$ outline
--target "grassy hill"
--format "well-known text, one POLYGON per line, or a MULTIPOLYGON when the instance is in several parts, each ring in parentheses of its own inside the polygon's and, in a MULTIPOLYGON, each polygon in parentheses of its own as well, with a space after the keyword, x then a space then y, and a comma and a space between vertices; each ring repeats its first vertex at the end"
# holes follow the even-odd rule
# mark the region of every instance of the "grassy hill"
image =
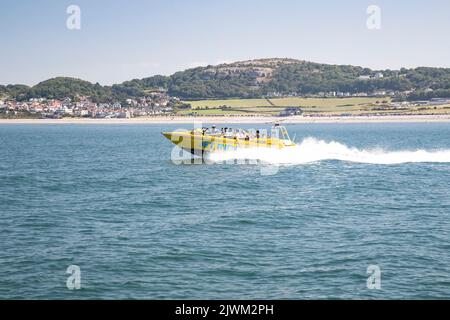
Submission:
POLYGON ((389 70, 372 70, 368 68, 346 65, 330 65, 291 59, 261 59, 237 62, 213 66, 199 67, 178 72, 169 77, 152 77, 139 80, 134 80, 129 84, 139 91, 159 86, 168 90, 169 94, 188 100, 205 99, 260 98, 270 95, 275 92, 283 94, 295 93, 299 95, 317 94, 322 92, 339 91, 354 93, 360 92, 389 91, 401 92, 412 91, 411 97, 416 99, 436 97, 450 97, 450 69, 422 67, 413 69, 389 70))
POLYGON ((407 92, 408 98, 415 99, 423 99, 435 97, 450 97, 450 69, 423 67, 413 69, 389 70, 373 70, 357 66, 324 64, 284 58, 272 58, 243 61, 213 66, 199 67, 177 72, 170 76, 163 76, 159 75, 141 79, 136 79, 111 86, 103 86, 78 79, 61 77, 47 80, 32 87, 18 85, 10 86, 0 86, 0 95, 6 95, 19 99, 27 99, 33 97, 55 98, 74 97, 78 95, 87 95, 92 97, 94 101, 115 100, 145 96, 149 91, 161 88, 167 90, 169 94, 187 100, 211 99, 252 98, 263 98, 274 93, 287 94, 307 95, 333 91, 340 91, 353 93, 362 92, 373 92, 379 90, 402 92, 407 92))

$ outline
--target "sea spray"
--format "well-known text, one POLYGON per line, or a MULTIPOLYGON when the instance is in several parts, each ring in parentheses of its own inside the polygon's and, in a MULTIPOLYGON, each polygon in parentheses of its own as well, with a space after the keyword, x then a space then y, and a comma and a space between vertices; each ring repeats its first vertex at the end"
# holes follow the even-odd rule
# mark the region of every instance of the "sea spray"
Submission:
POLYGON ((395 164, 421 162, 450 163, 450 149, 440 150, 425 150, 421 149, 413 150, 388 151, 383 149, 360 149, 353 147, 349 147, 344 144, 334 141, 329 142, 312 137, 304 139, 300 144, 293 147, 287 147, 282 149, 266 148, 244 148, 232 151, 222 152, 216 152, 209 155, 209 160, 215 163, 219 162, 226 163, 230 163, 230 160, 234 160, 238 163, 252 163, 259 161, 270 164, 289 165, 303 164, 326 160, 336 160, 361 163, 376 164, 395 164))

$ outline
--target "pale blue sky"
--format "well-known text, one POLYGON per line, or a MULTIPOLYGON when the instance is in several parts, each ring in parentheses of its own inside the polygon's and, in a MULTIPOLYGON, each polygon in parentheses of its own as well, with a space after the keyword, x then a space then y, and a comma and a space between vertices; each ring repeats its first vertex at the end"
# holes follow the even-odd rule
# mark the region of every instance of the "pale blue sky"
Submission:
POLYGON ((287 57, 326 63, 362 65, 376 69, 424 66, 450 67, 450 0, 386 1, 358 0, 324 1, 279 0, 275 1, 253 0, 71 0, 0 0, 0 84, 23 83, 30 85, 55 76, 70 76, 104 84, 110 84, 157 74, 168 74, 197 65, 266 57, 287 57), (67 30, 66 25, 66 9, 71 3, 81 7, 81 30, 67 30), (368 30, 366 26, 366 8, 374 3, 381 8, 381 30, 368 30))

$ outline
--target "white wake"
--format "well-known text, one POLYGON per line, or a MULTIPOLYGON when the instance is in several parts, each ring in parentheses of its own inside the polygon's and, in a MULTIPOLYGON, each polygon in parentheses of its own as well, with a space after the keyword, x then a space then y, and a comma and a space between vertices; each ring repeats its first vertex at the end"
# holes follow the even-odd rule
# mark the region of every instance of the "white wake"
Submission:
POLYGON ((294 165, 326 160, 336 160, 361 163, 376 164, 393 164, 425 162, 444 163, 450 162, 450 149, 438 150, 425 150, 421 149, 413 150, 389 151, 381 149, 361 149, 350 147, 335 141, 328 142, 309 137, 303 140, 299 145, 282 149, 262 148, 241 149, 232 151, 220 152, 213 153, 209 155, 209 160, 216 162, 223 162, 235 160, 242 160, 259 161, 271 164, 275 164, 294 165))

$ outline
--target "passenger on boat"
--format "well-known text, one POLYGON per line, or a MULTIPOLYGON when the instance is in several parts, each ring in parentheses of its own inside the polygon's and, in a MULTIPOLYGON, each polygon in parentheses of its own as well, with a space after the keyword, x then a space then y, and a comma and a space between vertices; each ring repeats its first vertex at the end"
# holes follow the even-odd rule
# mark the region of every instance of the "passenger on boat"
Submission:
POLYGON ((224 131, 224 136, 228 138, 233 136, 233 129, 231 128, 226 127, 224 131))

